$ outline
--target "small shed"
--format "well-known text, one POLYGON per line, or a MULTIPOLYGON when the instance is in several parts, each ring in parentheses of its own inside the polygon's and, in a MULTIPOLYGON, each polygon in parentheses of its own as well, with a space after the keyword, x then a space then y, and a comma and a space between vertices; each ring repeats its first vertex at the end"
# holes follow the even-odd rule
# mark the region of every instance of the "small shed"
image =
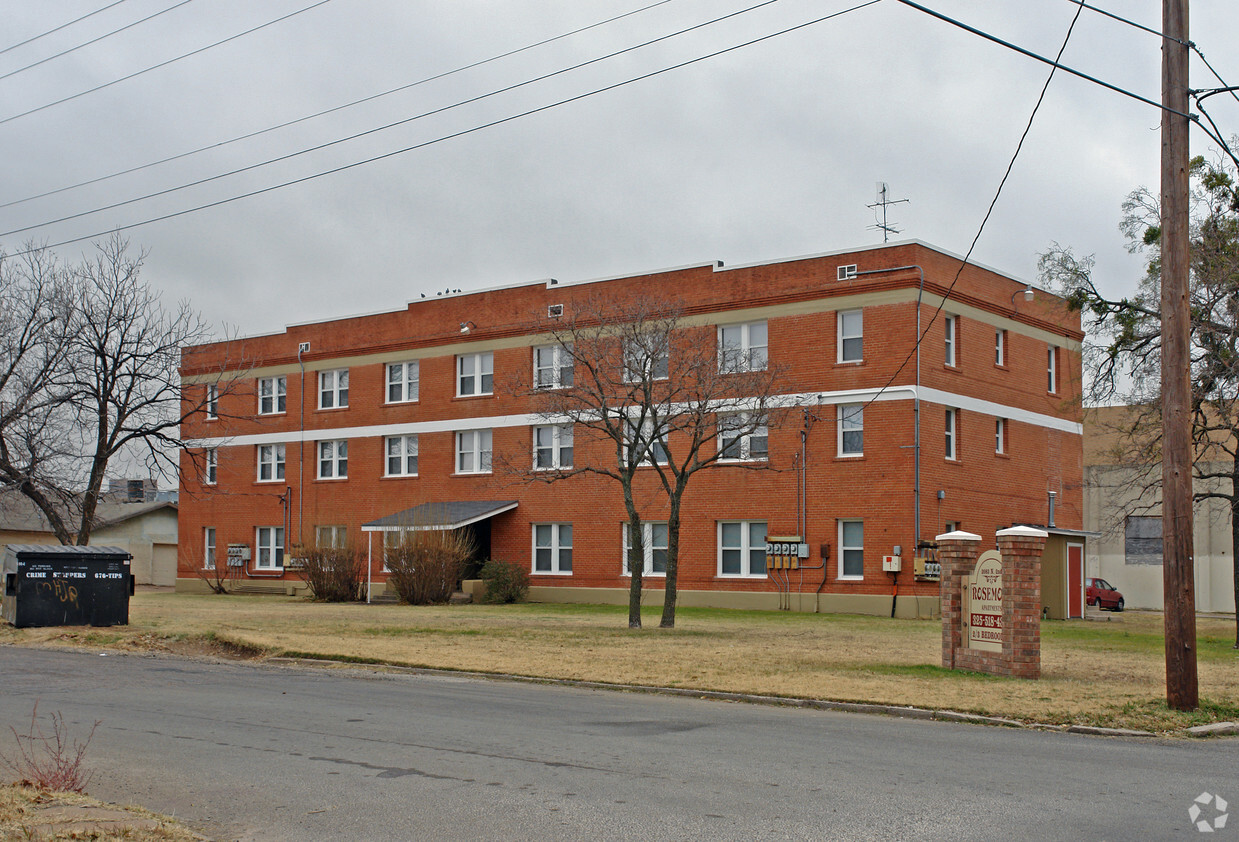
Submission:
POLYGON ((14 544, 6 546, 1 567, 4 579, 4 593, 0 617, 18 627, 73 625, 111 626, 128 624, 129 600, 134 590, 130 553, 118 547, 14 544))

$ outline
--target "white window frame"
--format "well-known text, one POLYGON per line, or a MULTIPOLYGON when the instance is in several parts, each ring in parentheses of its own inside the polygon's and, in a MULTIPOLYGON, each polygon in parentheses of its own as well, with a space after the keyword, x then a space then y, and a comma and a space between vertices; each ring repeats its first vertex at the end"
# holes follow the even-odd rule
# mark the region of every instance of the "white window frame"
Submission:
POLYGON ((843 458, 856 458, 864 456, 864 404, 842 404, 837 406, 837 456, 843 458), (856 434, 859 434, 859 447, 855 447, 856 434), (853 446, 849 447, 849 436, 853 446))
POLYGON ((216 556, 217 536, 215 527, 203 527, 204 550, 203 561, 203 569, 208 570, 214 570, 216 563, 216 556))
POLYGON ((280 482, 285 480, 285 445, 281 444, 257 445, 257 482, 280 482), (268 471, 269 476, 263 477, 265 467, 268 471))
POLYGON ((1051 344, 1047 344, 1047 377, 1048 393, 1053 394, 1057 394, 1057 350, 1057 346, 1051 344))
POLYGON ((719 325, 718 330, 718 363, 720 373, 730 373, 764 371, 768 366, 768 322, 764 320, 754 322, 726 325, 719 325))
POLYGON ((572 523, 533 523, 531 527, 531 575, 545 575, 568 576, 572 575, 572 523), (539 550, 549 554, 550 564, 549 569, 538 569, 539 550), (539 543, 542 537, 549 537, 549 542, 539 543), (541 529, 544 535, 538 534, 541 529))
POLYGON ((533 377, 534 387, 538 389, 548 389, 569 388, 574 385, 574 370, 575 360, 571 352, 572 343, 537 346, 533 348, 533 377))
MULTIPOLYGON (((629 340, 625 342, 623 353, 623 382, 641 382, 647 378, 651 380, 662 380, 669 379, 669 362, 670 350, 669 346, 661 349, 661 353, 655 356, 647 356, 644 348, 629 340), (634 346, 638 353, 633 352, 634 346)), ((650 341, 665 339, 669 342, 670 338, 663 334, 650 337, 650 341)))
POLYGON ((996 446, 995 454, 1006 454, 1007 450, 1007 419, 1001 417, 997 417, 995 426, 996 446))
POLYGON ((392 404, 417 402, 419 398, 419 392, 420 364, 417 360, 385 364, 385 403, 392 404), (398 389, 398 397, 392 398, 393 388, 398 389))
POLYGON ((408 529, 397 529, 395 530, 386 530, 382 532, 382 568, 383 572, 390 572, 390 568, 388 562, 388 551, 394 546, 398 546, 407 540, 409 533, 414 530, 408 529))
POLYGON ((418 436, 414 434, 398 436, 389 436, 384 438, 384 477, 418 477, 418 463, 419 449, 418 436), (397 460, 398 471, 391 471, 393 460, 397 460), (413 470, 409 470, 409 458, 413 460, 413 470), (397 447, 397 452, 393 453, 393 442, 397 447))
POLYGON ((255 553, 255 568, 265 570, 278 570, 284 567, 284 528, 280 526, 261 526, 256 528, 255 553))
MULTIPOLYGON (((665 577, 669 536, 667 522, 642 522, 644 552, 643 577, 665 577), (663 554, 663 571, 654 571, 654 554, 656 550, 661 550, 663 554), (663 543, 655 548, 653 537, 657 532, 661 532, 663 543)), ((629 525, 626 521, 621 527, 623 555, 622 553, 621 575, 627 577, 631 575, 628 560, 630 546, 629 537, 629 525)))
POLYGON ((535 470, 559 470, 572 468, 573 462, 574 433, 572 423, 562 425, 537 425, 532 428, 533 456, 533 465, 535 470), (545 445, 540 441, 540 437, 545 433, 551 438, 545 445), (544 452, 548 457, 548 464, 541 464, 541 457, 544 452))
POLYGON ((346 367, 342 369, 323 370, 318 373, 318 410, 329 409, 347 408, 349 403, 349 371, 346 367))
POLYGON ((944 445, 944 459, 957 462, 959 453, 958 432, 959 411, 955 408, 946 408, 945 413, 944 430, 945 434, 944 445))
POLYGON ((766 544, 768 533, 768 521, 743 520, 741 521, 718 521, 716 529, 717 562, 716 575, 720 578, 767 578, 766 544), (724 571, 724 555, 729 552, 740 554, 740 573, 729 573, 724 571), (724 545, 725 526, 736 525, 740 528, 740 543, 735 545, 724 545), (760 524, 762 535, 759 543, 753 540, 753 527, 760 524), (761 559, 759 572, 754 572, 756 567, 755 560, 758 554, 761 559))
POLYGON ((287 384, 285 375, 259 378, 257 387, 258 397, 258 415, 274 415, 286 413, 287 389, 287 384), (264 410, 264 401, 269 401, 270 408, 264 410))
POLYGON ((1003 329, 996 329, 995 352, 996 350, 995 365, 1001 367, 1005 366, 1005 356, 1007 331, 1003 329))
MULTIPOLYGON (((669 464, 669 454, 664 440, 651 440, 644 459, 638 464, 645 466, 651 466, 659 464, 669 464)), ((647 418, 641 425, 641 438, 652 438, 653 420, 647 418)), ((628 433, 626 440, 624 454, 626 460, 628 455, 628 448, 627 441, 632 440, 632 432, 635 426, 630 419, 625 426, 628 433)))
POLYGON ((719 452, 719 461, 729 462, 750 461, 769 461, 769 432, 767 423, 753 424, 748 413, 729 413, 718 416, 717 444, 719 452), (734 444, 737 452, 733 455, 725 455, 734 444))
POLYGON ((492 472, 493 430, 488 428, 478 430, 460 431, 456 432, 456 474, 488 474, 492 472), (465 456, 469 459, 469 468, 465 469, 465 456))
POLYGON ((205 403, 205 414, 206 420, 214 420, 218 419, 218 384, 208 384, 206 388, 205 403))
POLYGON ((317 444, 316 449, 317 480, 329 480, 348 479, 348 439, 340 440, 320 440, 317 444))
POLYGON ((837 579, 849 581, 860 581, 864 579, 864 520, 857 518, 844 518, 838 520, 837 530, 839 551, 837 565, 837 579), (861 528, 861 542, 859 546, 845 543, 846 526, 859 524, 861 528), (846 572, 848 560, 856 561, 857 556, 859 552, 860 568, 860 574, 846 572))
POLYGON ((944 314, 944 365, 954 368, 958 366, 958 335, 959 325, 958 316, 951 314, 944 314))
POLYGON ((492 351, 456 355, 456 371, 457 397, 469 397, 493 395, 493 374, 494 368, 492 351), (464 391, 467 377, 471 391, 464 391), (470 370, 466 374, 466 366, 470 370))
POLYGON ((213 486, 217 484, 218 470, 218 452, 216 448, 209 448, 204 450, 204 484, 213 486))
POLYGON ((344 549, 348 545, 347 526, 331 525, 315 525, 315 543, 318 548, 344 549))
POLYGON ((858 363, 863 361, 863 338, 864 334, 863 323, 863 308, 850 310, 838 311, 837 316, 837 363, 858 363), (855 339, 858 344, 858 352, 854 355, 850 355, 847 351, 847 343, 855 339), (849 332, 846 324, 851 316, 856 316, 857 322, 854 331, 849 332))

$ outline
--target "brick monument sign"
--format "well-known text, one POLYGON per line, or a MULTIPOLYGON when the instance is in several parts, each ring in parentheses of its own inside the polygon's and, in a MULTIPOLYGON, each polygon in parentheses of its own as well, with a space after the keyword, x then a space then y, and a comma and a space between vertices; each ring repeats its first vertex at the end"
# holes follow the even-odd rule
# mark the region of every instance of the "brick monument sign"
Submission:
POLYGON ((1031 527, 1014 527, 996 532, 998 549, 980 552, 981 536, 960 531, 937 535, 941 568, 940 592, 943 629, 942 666, 1031 679, 1040 677, 1040 623, 1041 617, 1040 578, 1042 555, 1048 533, 1031 527))

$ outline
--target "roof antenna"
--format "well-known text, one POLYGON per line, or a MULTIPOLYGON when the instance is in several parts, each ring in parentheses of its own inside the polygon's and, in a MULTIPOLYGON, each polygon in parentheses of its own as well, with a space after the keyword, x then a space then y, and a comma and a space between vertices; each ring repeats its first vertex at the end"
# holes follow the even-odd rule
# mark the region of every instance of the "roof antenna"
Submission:
POLYGON ((877 202, 866 206, 874 210, 876 220, 878 216, 878 208, 881 207, 881 219, 867 228, 871 230, 881 230, 883 234, 883 240, 884 244, 888 242, 890 234, 896 234, 901 233, 900 229, 887 222, 887 208, 891 205, 910 202, 907 198, 895 200, 889 199, 889 185, 885 182, 877 182, 876 187, 877 202))

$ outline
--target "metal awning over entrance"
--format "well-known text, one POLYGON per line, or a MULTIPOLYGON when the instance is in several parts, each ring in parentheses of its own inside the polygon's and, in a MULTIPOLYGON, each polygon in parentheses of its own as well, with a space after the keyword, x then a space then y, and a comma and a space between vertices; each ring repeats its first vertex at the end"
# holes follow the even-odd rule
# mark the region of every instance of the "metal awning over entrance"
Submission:
POLYGON ((457 529, 514 509, 518 506, 518 501, 507 500, 503 501, 469 501, 424 503, 391 515, 386 516, 362 525, 361 530, 365 532, 429 531, 457 529))

